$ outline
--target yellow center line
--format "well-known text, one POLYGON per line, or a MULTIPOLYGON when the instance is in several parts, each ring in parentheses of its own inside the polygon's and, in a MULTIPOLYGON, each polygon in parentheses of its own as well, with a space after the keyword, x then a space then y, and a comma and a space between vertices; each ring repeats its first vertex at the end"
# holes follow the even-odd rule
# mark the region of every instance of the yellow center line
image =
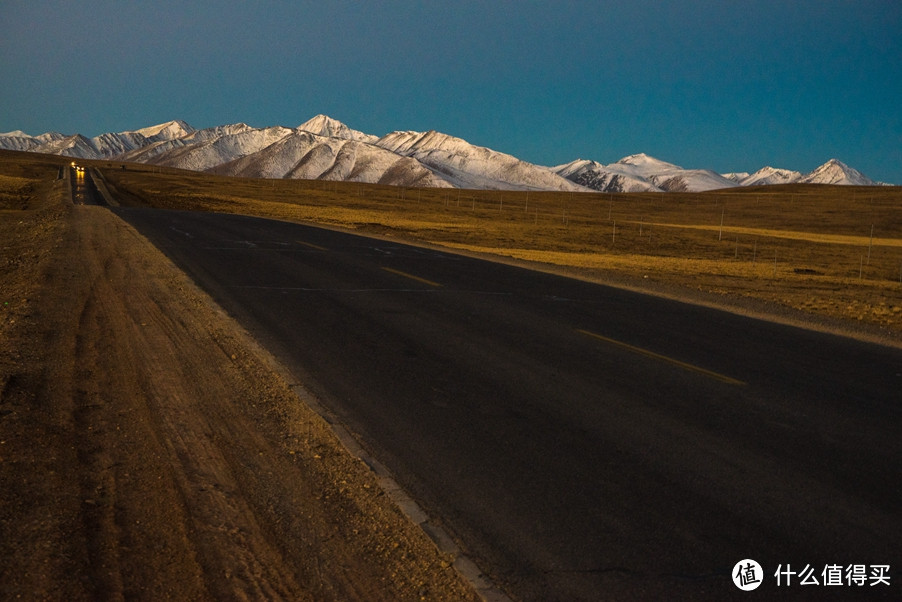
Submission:
POLYGON ((397 270, 387 267, 382 267, 381 269, 388 272, 434 287, 442 287, 442 285, 433 281, 418 277, 402 271, 397 270))
POLYGON ((310 243, 298 240, 297 243, 313 249, 323 251, 327 251, 327 249, 323 247, 310 243))
POLYGON ((686 370, 696 372, 728 384, 743 386, 747 385, 747 383, 716 372, 712 371, 663 355, 619 341, 588 331, 580 329, 576 329, 576 331, 587 336, 615 345, 635 353, 670 363, 686 370))

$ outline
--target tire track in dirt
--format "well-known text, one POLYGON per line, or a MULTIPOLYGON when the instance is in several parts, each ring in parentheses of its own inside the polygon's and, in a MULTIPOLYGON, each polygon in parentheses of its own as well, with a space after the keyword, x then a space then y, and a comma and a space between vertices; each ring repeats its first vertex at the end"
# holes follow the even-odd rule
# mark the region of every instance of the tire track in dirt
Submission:
POLYGON ((15 374, 3 375, 3 404, 12 412, 0 422, 0 485, 15 488, 15 498, 0 500, 0 549, 10 560, 0 571, 0 598, 107 599, 474 600, 476 596, 451 567, 451 561, 387 499, 370 471, 342 448, 324 421, 300 403, 269 358, 141 236, 103 207, 68 207, 56 255, 42 279, 35 314, 19 336, 31 353, 15 374))
MULTIPOLYGON (((58 267, 59 272, 49 275, 52 282, 64 281, 66 286, 54 287, 48 307, 66 310, 61 313, 78 318, 55 328, 50 352, 57 360, 44 377, 56 384, 46 403, 62 411, 66 397, 70 399, 71 446, 75 451, 77 466, 71 467, 79 485, 78 503, 84 538, 85 574, 82 579, 88 597, 110 599, 147 595, 148 591, 195 598, 204 591, 201 573, 184 544, 190 540, 186 537, 183 504, 173 503, 173 480, 164 468, 157 437, 151 436, 154 419, 137 387, 142 364, 133 340, 120 331, 128 322, 128 312, 114 286, 126 273, 116 244, 106 249, 99 234, 109 232, 90 227, 92 214, 76 208, 69 257, 78 259, 58 267), (180 583, 178 590, 167 589, 166 583, 180 583), (169 552, 169 557, 156 554, 156 550, 169 552), (167 524, 166 530, 153 525, 157 523, 167 524)), ((44 322, 51 325, 61 317, 45 316, 44 322)))

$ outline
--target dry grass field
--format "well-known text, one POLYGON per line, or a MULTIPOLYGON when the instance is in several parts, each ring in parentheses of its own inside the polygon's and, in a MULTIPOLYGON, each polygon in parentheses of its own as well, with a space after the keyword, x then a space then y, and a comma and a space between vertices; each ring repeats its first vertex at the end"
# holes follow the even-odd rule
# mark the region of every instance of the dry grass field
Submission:
POLYGON ((620 194, 418 189, 340 182, 228 178, 142 166, 113 167, 101 163, 109 183, 129 203, 159 207, 241 213, 312 223, 531 262, 584 277, 672 293, 717 294, 727 302, 749 300, 778 312, 788 308, 860 326, 883 329, 894 339, 902 330, 902 187, 777 186, 694 193, 620 194))
MULTIPOLYGON (((902 336, 902 187, 777 186, 694 193, 621 194, 419 189, 342 182, 230 178, 148 166, 85 162, 101 169, 114 193, 127 205, 240 213, 323 225, 530 263, 542 268, 663 293, 741 305, 749 303, 766 311, 800 310, 806 316, 884 332, 891 338, 902 336)), ((17 211, 36 188, 48 185, 68 158, 9 153, 0 164, 0 211, 17 211)))
POLYGON ((29 160, 23 160, 24 154, 0 154, 0 339, 4 336, 5 331, 30 312, 31 297, 36 285, 31 278, 24 278, 19 275, 24 273, 35 274, 51 257, 50 249, 60 225, 59 205, 65 197, 66 191, 62 181, 56 180, 61 160, 55 157, 48 160, 36 159, 34 154, 29 160))

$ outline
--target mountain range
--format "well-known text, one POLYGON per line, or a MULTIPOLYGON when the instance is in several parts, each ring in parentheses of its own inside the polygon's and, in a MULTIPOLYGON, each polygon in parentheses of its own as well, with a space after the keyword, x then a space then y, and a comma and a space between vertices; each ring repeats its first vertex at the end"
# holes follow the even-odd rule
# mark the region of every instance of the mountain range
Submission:
POLYGON ((582 159, 554 167, 544 167, 438 132, 395 131, 381 137, 357 131, 326 115, 319 115, 294 128, 278 126, 257 128, 241 123, 196 130, 183 121, 173 121, 132 131, 104 134, 92 138, 50 132, 34 137, 19 131, 0 134, 0 149, 54 154, 80 158, 128 161, 244 177, 336 180, 408 186, 498 189, 624 192, 701 191, 734 187, 795 183, 855 185, 879 184, 834 158, 808 174, 766 166, 753 173, 744 172, 723 174, 704 169, 688 169, 642 154, 631 155, 609 165, 582 159))

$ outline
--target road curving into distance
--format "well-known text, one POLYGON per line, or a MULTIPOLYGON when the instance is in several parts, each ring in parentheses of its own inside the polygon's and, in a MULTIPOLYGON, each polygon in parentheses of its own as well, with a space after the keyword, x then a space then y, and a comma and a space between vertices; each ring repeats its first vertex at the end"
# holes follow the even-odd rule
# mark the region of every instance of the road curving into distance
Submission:
MULTIPOLYGON (((498 585, 515 598, 537 601, 739 595, 730 576, 735 564, 746 557, 759 561, 767 575, 760 591, 798 596, 798 589, 777 586, 773 574, 780 565, 823 567, 830 564, 898 565, 902 548, 902 440, 899 436, 902 351, 604 286, 433 250, 285 222, 218 214, 115 208, 117 214, 144 234, 271 350, 359 440, 498 585)), ((892 582, 869 593, 891 593, 902 584, 892 582)), ((838 587, 816 594, 849 595, 838 587)))

